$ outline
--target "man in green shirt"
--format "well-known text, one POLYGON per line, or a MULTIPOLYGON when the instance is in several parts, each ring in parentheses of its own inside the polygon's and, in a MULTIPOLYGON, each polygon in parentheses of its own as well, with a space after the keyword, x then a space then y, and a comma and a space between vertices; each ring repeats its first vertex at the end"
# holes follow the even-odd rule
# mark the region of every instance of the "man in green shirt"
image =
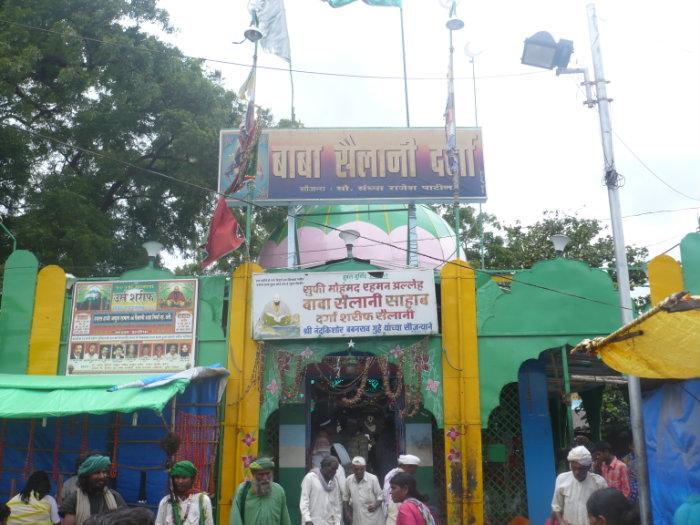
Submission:
POLYGON ((273 476, 274 462, 269 458, 261 457, 251 463, 249 467, 253 477, 253 481, 245 481, 239 485, 234 495, 232 508, 230 516, 229 525, 291 525, 284 489, 272 480, 273 476))

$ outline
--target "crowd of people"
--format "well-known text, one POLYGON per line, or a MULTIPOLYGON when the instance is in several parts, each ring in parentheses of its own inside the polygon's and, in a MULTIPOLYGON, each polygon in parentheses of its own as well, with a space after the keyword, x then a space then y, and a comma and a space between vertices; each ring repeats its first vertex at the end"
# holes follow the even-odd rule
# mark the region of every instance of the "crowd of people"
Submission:
MULTIPOLYGON (((31 474, 20 492, 0 507, 0 525, 117 525, 214 525, 214 519, 211 500, 206 493, 194 489, 197 469, 190 461, 179 461, 170 467, 170 490, 161 500, 155 514, 143 507, 129 508, 120 494, 108 486, 111 464, 109 456, 93 453, 79 458, 76 475, 65 482, 61 489, 61 505, 50 495, 51 483, 47 472, 37 471, 31 474)), ((322 453, 312 455, 312 466, 302 480, 299 507, 302 525, 437 525, 433 515, 418 487, 415 474, 420 464, 420 458, 409 454, 399 456, 396 467, 387 473, 381 486, 377 476, 367 471, 367 460, 362 456, 354 456, 349 463, 350 474, 346 476, 343 466, 331 450, 321 447, 322 453)), ((553 525, 639 525, 639 516, 635 503, 636 494, 627 466, 614 455, 609 444, 601 442, 594 447, 579 444, 570 450, 567 457, 569 470, 557 476, 551 507, 552 513, 549 523, 553 525)), ((292 525, 284 488, 273 480, 275 464, 271 458, 260 457, 249 464, 250 478, 239 485, 233 495, 229 525, 292 525)))

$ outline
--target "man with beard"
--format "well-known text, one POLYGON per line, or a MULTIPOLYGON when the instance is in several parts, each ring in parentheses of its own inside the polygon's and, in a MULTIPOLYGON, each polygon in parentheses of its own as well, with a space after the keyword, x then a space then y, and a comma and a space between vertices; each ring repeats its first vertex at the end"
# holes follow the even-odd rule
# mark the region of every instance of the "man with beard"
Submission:
POLYGON ((335 476, 339 466, 338 460, 331 455, 321 460, 320 468, 314 468, 303 478, 301 488, 300 508, 303 525, 341 525, 342 517, 341 489, 335 476))
POLYGON ((193 490, 197 469, 190 461, 179 461, 170 468, 171 488, 171 493, 167 495, 160 501, 155 522, 156 525, 184 525, 189 524, 214 525, 211 501, 206 493, 193 490))
POLYGON ((100 455, 93 455, 86 458, 80 465, 78 472, 78 490, 64 500, 59 510, 63 525, 81 525, 93 515, 103 514, 117 508, 126 506, 125 501, 119 493, 107 487, 107 482, 109 477, 110 461, 109 457, 100 455))
POLYGON ((239 485, 234 495, 232 508, 229 520, 229 525, 291 525, 284 489, 278 484, 273 481, 273 471, 275 464, 270 458, 262 457, 250 463, 249 468, 253 477, 253 481, 246 481, 239 485))
POLYGON ((607 483, 603 477, 593 473, 589 473, 592 463, 591 453, 583 446, 577 446, 570 451, 567 457, 571 470, 558 475, 555 482, 555 489, 551 505, 552 515, 561 525, 588 525, 589 521, 586 506, 589 497, 596 491, 607 487, 607 483))

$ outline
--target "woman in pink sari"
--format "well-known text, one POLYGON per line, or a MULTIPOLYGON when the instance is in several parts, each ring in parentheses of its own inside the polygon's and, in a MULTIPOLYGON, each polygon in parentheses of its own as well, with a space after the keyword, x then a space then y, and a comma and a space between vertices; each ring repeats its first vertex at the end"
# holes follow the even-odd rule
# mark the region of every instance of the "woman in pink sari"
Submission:
POLYGON ((424 497, 417 490, 415 478, 410 474, 402 472, 395 475, 390 481, 392 501, 400 504, 397 518, 396 525, 435 525, 435 522, 427 506, 423 503, 424 497))

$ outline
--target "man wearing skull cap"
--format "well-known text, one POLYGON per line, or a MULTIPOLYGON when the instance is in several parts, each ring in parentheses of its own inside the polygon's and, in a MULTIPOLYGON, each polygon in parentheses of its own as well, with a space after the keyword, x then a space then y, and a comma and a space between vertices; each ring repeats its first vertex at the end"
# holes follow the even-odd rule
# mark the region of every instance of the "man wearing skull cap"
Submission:
POLYGON ((253 478, 252 481, 245 481, 239 485, 234 495, 229 521, 229 525, 291 525, 284 489, 272 480, 275 464, 270 458, 261 457, 248 464, 253 478))
POLYGON ((583 446, 577 446, 570 451, 567 457, 571 471, 560 474, 556 479, 554 493, 551 505, 553 515, 561 525, 589 525, 586 504, 590 496, 596 491, 607 487, 604 477, 589 472, 592 462, 591 453, 583 446))

